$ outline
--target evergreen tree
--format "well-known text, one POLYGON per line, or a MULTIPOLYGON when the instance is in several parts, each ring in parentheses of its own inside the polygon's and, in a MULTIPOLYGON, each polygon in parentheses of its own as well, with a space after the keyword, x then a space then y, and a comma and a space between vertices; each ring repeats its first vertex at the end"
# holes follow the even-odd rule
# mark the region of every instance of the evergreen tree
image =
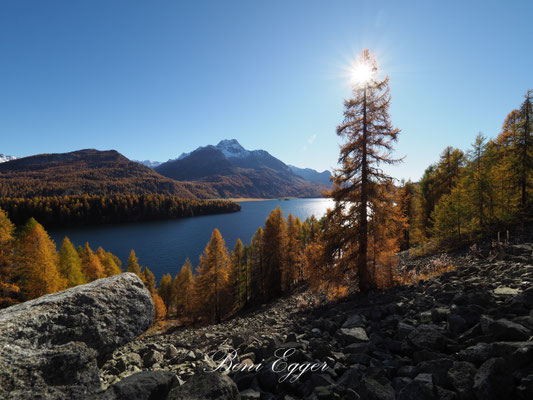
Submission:
POLYGON ((154 322, 156 322, 161 321, 165 319, 167 315, 167 309, 162 299, 157 293, 153 293, 152 298, 154 306, 154 310, 155 314, 154 317, 154 322))
POLYGON ((528 202, 528 189, 531 188, 531 179, 533 168, 533 140, 531 132, 533 131, 533 108, 532 99, 533 91, 529 90, 525 95, 525 99, 520 108, 520 115, 521 119, 520 124, 520 134, 517 141, 517 158, 518 160, 517 165, 518 169, 517 173, 520 187, 520 197, 521 211, 525 214, 528 202))
POLYGON ((247 270, 244 255, 244 247, 242 241, 238 239, 234 248, 230 255, 229 285, 233 306, 237 309, 241 308, 244 304, 246 300, 246 294, 247 270))
POLYGON ((255 300, 256 299, 264 300, 266 298, 265 275, 265 267, 263 243, 263 230, 260 226, 252 237, 248 253, 248 258, 250 274, 250 297, 255 300))
POLYGON ((219 323, 228 310, 228 271, 229 255, 223 239, 218 229, 214 229, 210 240, 200 258, 200 265, 197 270, 195 290, 196 304, 200 311, 200 315, 205 316, 210 320, 219 323))
POLYGON ((59 265, 59 270, 61 274, 67 281, 67 287, 72 287, 86 283, 87 279, 82 270, 82 262, 77 251, 70 241, 68 237, 65 237, 60 248, 59 265))
POLYGON ((406 182, 402 182, 402 185, 399 189, 399 208, 401 215, 405 221, 406 224, 403 230, 400 245, 400 250, 405 250, 410 248, 411 244, 411 232, 415 223, 415 203, 416 187, 410 180, 406 182))
POLYGON ((161 298, 165 304, 168 313, 170 310, 170 306, 172 302, 172 276, 168 273, 163 275, 159 284, 158 293, 161 298))
POLYGON ((302 225, 299 219, 294 217, 291 212, 287 218, 287 235, 286 256, 286 260, 283 266, 282 275, 282 289, 287 292, 292 290, 296 284, 302 277, 303 246, 300 239, 301 225, 302 225))
POLYGON ((0 207, 0 308, 7 307, 16 303, 19 297, 20 288, 13 283, 14 267, 13 253, 15 243, 13 233, 14 235, 14 226, 4 211, 0 207))
POLYGON ((152 296, 157 293, 156 292, 156 282, 154 274, 150 271, 148 267, 145 267, 141 275, 141 278, 144 284, 152 296))
POLYGON ((476 224, 478 229, 485 227, 488 222, 489 207, 492 202, 492 190, 490 170, 485 154, 487 147, 484 136, 479 132, 469 154, 469 159, 470 163, 464 175, 465 182, 464 186, 468 189, 468 201, 472 208, 472 212, 477 220, 476 224))
POLYGON ((60 274, 58 268, 59 257, 54 243, 41 225, 31 218, 23 228, 18 238, 16 259, 18 264, 18 275, 22 290, 26 299, 32 299, 49 293, 53 293, 62 290, 66 287, 66 281, 60 274))
POLYGON ((134 250, 132 249, 130 252, 127 262, 126 267, 127 272, 131 272, 134 273, 141 278, 141 268, 138 262, 138 258, 137 258, 134 250))
POLYGON ((369 243, 369 214, 378 212, 377 206, 383 203, 381 185, 386 184, 392 179, 379 168, 384 164, 394 164, 400 160, 391 159, 392 145, 397 139, 400 130, 392 127, 388 112, 390 102, 389 77, 381 80, 377 78, 377 63, 374 56, 368 50, 364 50, 358 62, 368 79, 353 88, 353 97, 345 101, 344 122, 337 127, 337 134, 345 140, 341 148, 339 160, 340 168, 335 171, 333 179, 334 186, 330 196, 336 201, 333 213, 328 214, 332 221, 336 226, 331 238, 337 246, 329 246, 337 260, 348 268, 357 270, 359 287, 363 292, 374 286, 368 263, 369 243))
POLYGON ((280 295, 282 290, 281 279, 282 272, 285 268, 287 256, 287 226, 280 207, 278 206, 266 219, 262 237, 264 265, 268 267, 263 270, 264 285, 266 290, 263 294, 267 296, 263 300, 269 300, 280 295))
POLYGON ((466 190, 462 182, 455 187, 450 194, 446 194, 442 196, 435 208, 433 215, 434 222, 434 230, 437 237, 443 239, 452 239, 456 237, 460 239, 468 231, 471 218, 471 207, 469 203, 466 190))
POLYGON ((190 317, 193 310, 194 291, 195 281, 192 271, 192 264, 189 258, 187 258, 179 273, 178 273, 174 279, 172 287, 172 297, 176 306, 177 315, 184 317, 190 317))
POLYGON ((4 211, 0 207, 0 282, 9 282, 12 277, 13 268, 13 264, 14 226, 4 211))
POLYGON ((85 276, 89 282, 95 280, 105 277, 104 268, 98 257, 92 250, 87 242, 86 242, 81 253, 82 266, 82 270, 85 276))
POLYGON ((122 273, 121 266, 121 261, 116 256, 109 252, 107 252, 101 247, 99 247, 96 253, 104 269, 104 276, 108 277, 120 274, 122 273))

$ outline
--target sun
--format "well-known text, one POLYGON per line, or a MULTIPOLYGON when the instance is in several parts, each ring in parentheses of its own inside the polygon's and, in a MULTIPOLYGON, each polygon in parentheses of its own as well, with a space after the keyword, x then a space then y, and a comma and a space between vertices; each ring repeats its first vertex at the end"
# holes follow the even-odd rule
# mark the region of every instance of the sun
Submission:
POLYGON ((353 85, 362 86, 368 83, 372 80, 374 73, 373 68, 367 63, 358 62, 353 65, 350 71, 350 80, 353 85))

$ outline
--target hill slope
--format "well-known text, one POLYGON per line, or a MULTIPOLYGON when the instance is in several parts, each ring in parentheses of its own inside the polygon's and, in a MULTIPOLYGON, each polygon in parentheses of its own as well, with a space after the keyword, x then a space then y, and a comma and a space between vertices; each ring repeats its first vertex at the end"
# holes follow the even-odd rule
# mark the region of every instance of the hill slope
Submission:
MULTIPOLYGON (((211 399, 221 398, 210 394, 215 386, 198 383, 202 374, 219 366, 208 356, 216 353, 219 361, 235 347, 240 359, 264 366, 259 370, 229 372, 230 381, 221 381, 228 392, 237 387, 243 398, 346 399, 531 399, 533 395, 532 375, 533 367, 533 299, 531 255, 533 243, 510 246, 505 260, 491 261, 462 256, 415 259, 402 258, 401 265, 408 269, 430 269, 444 259, 455 266, 454 270, 414 284, 363 294, 358 293, 339 302, 319 303, 319 298, 306 293, 282 299, 220 323, 199 329, 172 327, 165 332, 155 331, 120 348, 101 369, 101 376, 105 386, 131 373, 118 368, 135 360, 140 369, 149 372, 156 361, 160 374, 171 371, 187 381, 181 388, 192 393, 206 393, 196 398, 211 399), (288 363, 318 362, 327 364, 326 370, 307 371, 294 381, 280 381, 290 371, 271 365, 288 349, 296 350, 290 356, 288 363)), ((120 383, 134 386, 143 375, 135 375, 120 383)), ((290 377, 297 377, 302 370, 296 369, 290 377)), ((207 376, 218 376, 213 371, 207 376)))
POLYGON ((216 146, 211 145, 199 148, 192 152, 183 154, 177 159, 168 161, 155 168, 158 173, 170 178, 183 181, 192 181, 206 183, 216 190, 220 197, 247 197, 266 198, 292 196, 297 197, 320 197, 326 188, 323 184, 309 182, 298 176, 284 163, 263 150, 250 151, 245 149, 235 140, 223 140, 216 146))
POLYGON ((116 151, 100 151, 92 149, 87 149, 67 153, 43 154, 17 159, 0 164, 0 197, 18 197, 49 196, 75 194, 109 195, 114 194, 153 193, 176 195, 184 198, 203 197, 216 197, 216 192, 212 191, 209 186, 196 183, 178 182, 160 175, 151 169, 138 163, 131 161, 116 151))

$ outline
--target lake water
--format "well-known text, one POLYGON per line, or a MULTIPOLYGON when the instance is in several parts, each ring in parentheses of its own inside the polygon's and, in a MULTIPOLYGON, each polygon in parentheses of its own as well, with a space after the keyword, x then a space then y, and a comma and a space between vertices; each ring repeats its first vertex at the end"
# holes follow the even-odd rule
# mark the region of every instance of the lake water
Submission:
POLYGON ((171 220, 71 228, 49 230, 50 235, 59 247, 64 237, 68 236, 76 246, 88 242, 94 251, 100 246, 116 255, 125 263, 131 249, 135 249, 140 265, 149 267, 159 281, 163 274, 170 272, 173 277, 180 269, 186 258, 189 257, 195 267, 199 262, 199 257, 209 240, 214 227, 219 229, 229 250, 233 249, 238 237, 247 245, 258 227, 263 225, 266 218, 273 209, 280 206, 285 217, 290 213, 303 220, 312 215, 320 219, 333 204, 331 199, 314 199, 269 200, 241 202, 242 210, 236 213, 204 216, 171 220))

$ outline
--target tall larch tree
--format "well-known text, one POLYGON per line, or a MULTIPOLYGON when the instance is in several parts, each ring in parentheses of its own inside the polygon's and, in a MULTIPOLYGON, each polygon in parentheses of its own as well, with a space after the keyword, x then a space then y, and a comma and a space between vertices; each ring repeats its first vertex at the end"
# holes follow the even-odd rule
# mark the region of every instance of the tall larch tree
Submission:
POLYGON ((399 202, 398 203, 401 214, 404 219, 406 224, 403 230, 400 242, 400 250, 405 250, 411 247, 412 240, 411 233, 414 229, 415 223, 415 211, 416 187, 410 180, 406 182, 403 182, 398 191, 399 202))
POLYGON ((262 293, 266 296, 264 300, 268 300, 277 297, 281 294, 282 290, 281 280, 282 272, 285 268, 287 247, 287 226, 280 207, 279 206, 269 214, 265 222, 263 233, 263 249, 264 265, 268 267, 264 269, 263 279, 265 280, 266 293, 262 293))
POLYGON ((492 202, 492 178, 490 175, 490 168, 488 164, 488 160, 485 155, 487 147, 486 139, 480 132, 476 138, 471 150, 468 154, 469 158, 469 164, 465 171, 464 178, 466 185, 468 194, 469 202, 472 208, 472 212, 476 220, 475 224, 478 229, 484 227, 488 224, 490 215, 490 206, 492 202))
POLYGON ((244 254, 244 246, 241 240, 238 239, 233 250, 230 255, 229 284, 233 306, 237 309, 241 308, 245 304, 246 300, 247 270, 244 254))
POLYGON ((152 296, 157 293, 156 290, 156 282, 154 274, 150 271, 148 267, 145 267, 141 274, 141 278, 144 284, 152 296))
POLYGON ((193 267, 189 258, 187 258, 180 271, 176 276, 172 284, 172 294, 173 302, 176 306, 176 314, 181 317, 191 317, 193 310, 195 279, 192 271, 193 267))
POLYGON ((258 300, 262 301, 266 296, 265 277, 265 267, 263 243, 263 231, 262 227, 259 227, 252 237, 248 252, 248 259, 250 274, 250 290, 249 297, 254 300, 258 300))
POLYGON ((110 252, 105 251, 101 246, 97 250, 96 254, 100 260, 101 263, 104 268, 104 276, 108 277, 120 274, 122 273, 121 264, 120 259, 110 252))
POLYGON ((60 248, 59 265, 59 270, 61 274, 67 281, 67 287, 72 287, 86 283, 87 279, 83 272, 82 265, 82 261, 78 253, 68 237, 65 237, 60 248))
POLYGON ((292 213, 290 213, 287 218, 287 233, 286 258, 282 272, 282 290, 286 292, 291 291, 302 277, 303 246, 302 246, 300 234, 302 225, 299 219, 294 217, 292 213))
POLYGON ((132 249, 129 254, 126 266, 126 271, 134 273, 141 278, 141 268, 138 262, 138 259, 136 255, 134 250, 132 249))
POLYGON ((200 258, 200 265, 197 270, 195 290, 195 302, 198 307, 199 315, 217 323, 219 323, 224 316, 228 312, 229 306, 228 280, 229 258, 228 252, 224 241, 218 229, 214 229, 210 240, 200 258))
POLYGON ((368 263, 369 241, 369 214, 378 212, 378 208, 383 202, 382 193, 379 189, 381 185, 386 184, 393 179, 384 173, 380 166, 400 162, 391 157, 393 146, 400 131, 392 126, 388 112, 390 103, 389 76, 379 80, 377 63, 374 55, 368 50, 363 50, 357 64, 352 98, 345 100, 344 120, 337 128, 337 133, 345 142, 341 145, 339 161, 340 168, 334 172, 331 196, 335 202, 334 212, 329 214, 337 226, 337 247, 334 252, 348 268, 357 270, 359 289, 363 291, 369 290, 374 286, 368 263))
POLYGON ((7 307, 17 302, 19 297, 20 289, 17 285, 13 283, 14 273, 14 263, 13 254, 15 242, 14 239, 14 226, 4 211, 0 207, 0 308, 7 307))
POLYGON ((531 132, 533 131, 533 106, 532 101, 533 91, 529 90, 525 95, 525 99, 520 108, 520 115, 521 119, 520 124, 520 134, 517 141, 518 153, 518 171, 520 190, 520 199, 522 213, 525 214, 528 203, 528 191, 531 187, 531 177, 533 173, 533 140, 531 132))
POLYGON ((38 222, 31 218, 22 229, 18 239, 16 261, 17 259, 19 281, 26 299, 32 299, 49 293, 53 293, 65 289, 67 282, 61 275, 58 268, 59 256, 54 243, 50 238, 42 226, 38 222))
POLYGON ((165 304, 167 310, 170 314, 170 308, 172 301, 172 278, 170 274, 171 273, 167 273, 162 276, 159 286, 158 291, 159 296, 160 296, 165 304))
POLYGON ((88 243, 86 242, 81 253, 82 266, 82 270, 84 274, 89 282, 95 280, 105 277, 105 273, 104 268, 100 260, 90 247, 88 243))

